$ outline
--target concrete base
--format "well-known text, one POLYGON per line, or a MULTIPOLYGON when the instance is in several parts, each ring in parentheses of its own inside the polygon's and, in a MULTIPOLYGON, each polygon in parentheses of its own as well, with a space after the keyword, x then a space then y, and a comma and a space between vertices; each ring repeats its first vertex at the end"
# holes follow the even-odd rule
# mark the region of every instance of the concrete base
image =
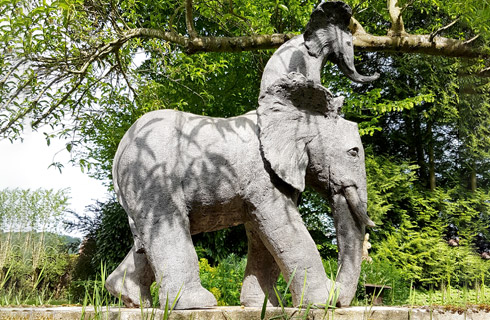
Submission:
MULTIPOLYGON (((310 310, 309 314, 307 319, 350 320, 490 320, 490 313, 471 309, 461 313, 454 313, 440 309, 432 310, 422 308, 390 307, 355 307, 343 308, 335 310, 310 310)), ((45 307, 17 308, 0 308, 0 320, 11 320, 15 319, 30 320, 87 320, 91 319, 124 320, 156 320, 164 319, 164 311, 157 309, 133 309, 112 307, 99 310, 93 308, 71 307, 45 307)), ((193 310, 176 310, 171 313, 169 319, 176 320, 192 319, 197 320, 256 320, 261 319, 261 308, 229 307, 216 307, 216 308, 193 310)), ((268 308, 264 319, 269 319, 283 314, 279 308, 268 308)), ((305 312, 294 308, 286 308, 287 316, 297 318, 305 312)))

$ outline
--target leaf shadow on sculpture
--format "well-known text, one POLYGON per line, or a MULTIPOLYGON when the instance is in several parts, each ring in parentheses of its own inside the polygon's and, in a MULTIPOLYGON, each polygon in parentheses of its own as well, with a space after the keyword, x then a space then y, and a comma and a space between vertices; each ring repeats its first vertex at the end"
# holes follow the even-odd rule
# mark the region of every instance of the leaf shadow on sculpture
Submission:
POLYGON ((191 234, 211 231, 245 223, 248 239, 248 259, 240 302, 246 306, 261 306, 267 292, 270 305, 277 305, 277 299, 271 294, 280 271, 289 282, 294 304, 298 305, 303 294, 303 303, 325 304, 334 285, 326 276, 318 251, 302 221, 296 206, 299 195, 308 184, 330 200, 337 232, 340 253, 339 262, 343 267, 336 281, 341 289, 339 301, 343 305, 348 305, 354 294, 359 274, 365 225, 373 225, 366 214, 366 187, 363 152, 356 124, 340 118, 338 113, 344 97, 335 98, 323 87, 297 73, 291 73, 271 86, 260 101, 258 110, 235 118, 225 119, 203 117, 171 110, 163 110, 149 113, 137 121, 122 140, 115 158, 113 177, 119 200, 127 212, 136 244, 124 261, 107 280, 108 290, 115 294, 122 292, 123 300, 127 305, 138 305, 140 295, 145 303, 149 303, 149 286, 154 279, 162 279, 159 301, 172 300, 179 288, 184 286, 175 308, 183 309, 216 306, 216 299, 200 285, 197 256, 192 243, 191 234), (123 285, 119 279, 126 271, 126 281, 123 285), (293 279, 289 278, 295 268, 299 270, 293 279), (303 281, 307 273, 306 289, 303 281))
POLYGON ((344 97, 334 97, 320 82, 320 73, 326 59, 332 59, 353 80, 362 82, 375 80, 378 75, 367 77, 359 75, 355 70, 351 35, 347 28, 352 12, 343 2, 322 2, 313 12, 305 34, 293 38, 277 50, 266 65, 262 79, 258 109, 241 116, 227 119, 204 117, 171 110, 154 111, 140 118, 122 138, 114 160, 113 171, 114 186, 120 202, 127 212, 134 239, 134 246, 120 266, 110 275, 106 283, 109 291, 115 295, 120 293, 126 306, 138 306, 140 299, 147 306, 151 300, 149 288, 154 279, 161 279, 159 295, 160 302, 177 299, 177 292, 182 289, 176 305, 177 309, 210 307, 216 305, 215 297, 200 285, 198 260, 190 235, 244 224, 248 239, 248 256, 241 294, 241 303, 245 306, 262 306, 266 296, 270 305, 279 305, 273 289, 280 272, 289 283, 294 305, 305 304, 330 305, 333 290, 340 290, 338 305, 349 305, 355 294, 360 271, 365 226, 375 225, 367 216, 367 194, 364 152, 356 124, 342 119, 340 113, 344 97), (297 208, 298 197, 308 184, 330 201, 338 241, 340 270, 334 283, 326 276, 318 250, 303 222, 297 208), (125 272, 127 281, 121 282, 125 272))

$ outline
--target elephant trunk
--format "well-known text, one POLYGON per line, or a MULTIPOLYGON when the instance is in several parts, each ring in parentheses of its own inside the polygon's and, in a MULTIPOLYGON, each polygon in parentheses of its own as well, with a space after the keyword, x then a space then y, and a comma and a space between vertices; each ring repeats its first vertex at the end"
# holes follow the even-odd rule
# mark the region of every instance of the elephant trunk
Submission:
POLYGON ((362 202, 358 194, 357 188, 354 186, 349 186, 344 189, 344 194, 349 206, 351 211, 357 220, 362 224, 366 226, 373 227, 375 226, 374 222, 368 217, 367 212, 367 204, 362 202))
POLYGON ((356 292, 361 269, 362 253, 362 249, 365 232, 365 224, 358 214, 353 212, 359 209, 359 202, 348 198, 357 198, 359 201, 359 196, 352 196, 350 189, 345 196, 339 193, 333 196, 333 204, 332 208, 334 221, 337 234, 337 243, 339 251, 338 263, 340 270, 336 277, 336 281, 340 288, 340 295, 338 301, 339 306, 349 306, 356 292))
POLYGON ((347 77, 356 82, 361 83, 365 83, 377 80, 379 77, 379 73, 376 73, 370 76, 365 76, 358 73, 355 67, 354 62, 354 54, 352 49, 352 56, 350 52, 346 52, 345 54, 340 54, 335 57, 336 62, 340 69, 347 77))

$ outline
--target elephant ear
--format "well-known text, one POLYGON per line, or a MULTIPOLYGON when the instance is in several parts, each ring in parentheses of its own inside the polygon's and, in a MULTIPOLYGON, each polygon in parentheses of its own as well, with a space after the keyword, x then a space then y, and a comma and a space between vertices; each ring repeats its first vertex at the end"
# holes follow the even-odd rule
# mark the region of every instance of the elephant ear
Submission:
POLYGON ((258 115, 259 137, 263 155, 275 173, 285 182, 300 192, 304 191, 306 170, 308 163, 307 144, 314 138, 318 131, 317 120, 324 118, 333 112, 329 108, 332 95, 327 89, 308 80, 301 74, 293 72, 287 76, 278 80, 271 85, 259 100, 258 115))
POLYGON ((338 41, 334 27, 339 28, 343 30, 347 30, 349 25, 352 14, 351 8, 346 4, 342 2, 322 2, 313 10, 303 36, 304 38, 306 48, 311 56, 318 57, 334 45, 334 41, 338 41))

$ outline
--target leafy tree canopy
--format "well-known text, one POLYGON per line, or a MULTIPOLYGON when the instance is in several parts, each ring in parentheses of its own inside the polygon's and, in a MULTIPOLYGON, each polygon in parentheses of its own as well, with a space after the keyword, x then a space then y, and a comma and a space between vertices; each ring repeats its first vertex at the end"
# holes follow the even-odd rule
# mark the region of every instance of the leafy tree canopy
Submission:
MULTIPOLYGON (((172 83, 173 90, 184 90, 190 97, 201 99, 205 107, 200 109, 201 113, 214 114, 208 108, 214 98, 207 93, 183 83, 182 78, 188 77, 203 88, 214 84, 207 83, 209 75, 228 74, 227 68, 236 63, 258 69, 253 79, 240 79, 241 89, 245 81, 257 81, 269 53, 261 53, 256 50, 274 48, 302 30, 316 1, 214 1, 170 0, 160 1, 110 0, 76 0, 44 1, 2 0, 0 29, 0 136, 17 139, 28 121, 35 129, 44 124, 51 125, 58 135, 76 141, 80 129, 84 124, 101 114, 124 113, 119 106, 124 102, 144 107, 178 107, 193 100, 161 101, 162 96, 154 100, 155 93, 163 90, 146 76, 153 74, 155 78, 165 78, 172 83), (204 55, 188 56, 181 53, 214 52, 238 52, 253 51, 234 55, 204 55), (147 60, 142 66, 140 60, 147 60)), ((393 53, 400 52, 473 58, 471 73, 488 76, 488 64, 478 63, 489 56, 488 44, 490 23, 490 9, 487 1, 394 0, 349 0, 355 12, 351 25, 357 50, 393 53)), ((234 87, 239 82, 232 76, 221 78, 223 91, 234 87)), ((73 145, 69 143, 66 148, 71 149, 73 145)), ((235 94, 247 95, 242 91, 235 94)))

